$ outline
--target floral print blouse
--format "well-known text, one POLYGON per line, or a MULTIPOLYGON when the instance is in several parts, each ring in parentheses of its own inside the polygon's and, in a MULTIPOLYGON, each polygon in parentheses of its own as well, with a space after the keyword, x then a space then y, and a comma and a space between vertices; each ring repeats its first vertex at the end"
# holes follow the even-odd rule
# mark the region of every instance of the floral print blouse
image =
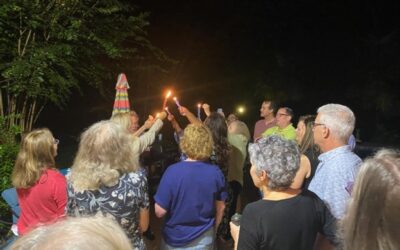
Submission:
POLYGON ((140 208, 149 209, 149 201, 147 179, 143 171, 136 171, 138 172, 124 174, 121 176, 117 185, 110 187, 102 186, 97 190, 86 190, 82 192, 76 192, 70 183, 68 183, 68 202, 66 207, 67 213, 70 216, 95 215, 100 213, 105 216, 114 218, 122 227, 131 241, 134 249, 145 249, 145 245, 140 233, 139 224, 140 208))

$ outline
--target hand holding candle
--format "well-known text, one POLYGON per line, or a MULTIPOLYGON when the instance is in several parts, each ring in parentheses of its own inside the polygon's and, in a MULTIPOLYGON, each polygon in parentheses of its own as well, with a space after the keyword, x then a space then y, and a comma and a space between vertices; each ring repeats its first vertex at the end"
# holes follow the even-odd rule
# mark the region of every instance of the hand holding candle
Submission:
POLYGON ((164 110, 168 113, 166 114, 171 115, 170 111, 169 111, 168 107, 165 107, 164 110))
POLYGON ((203 106, 202 107, 206 115, 209 116, 211 113, 209 104, 205 103, 201 105, 203 106))
POLYGON ((161 112, 160 112, 156 114, 156 118, 161 119, 159 120, 164 120, 166 118, 167 114, 167 113, 163 111, 161 112))
POLYGON ((165 97, 163 104, 163 109, 165 109, 168 99, 171 95, 171 91, 168 91, 165 97))
POLYGON ((173 99, 178 107, 179 109, 181 106, 177 98, 178 97, 174 97, 173 99))
POLYGON ((200 121, 201 119, 201 106, 202 106, 200 102, 198 105, 197 103, 197 117, 200 121))

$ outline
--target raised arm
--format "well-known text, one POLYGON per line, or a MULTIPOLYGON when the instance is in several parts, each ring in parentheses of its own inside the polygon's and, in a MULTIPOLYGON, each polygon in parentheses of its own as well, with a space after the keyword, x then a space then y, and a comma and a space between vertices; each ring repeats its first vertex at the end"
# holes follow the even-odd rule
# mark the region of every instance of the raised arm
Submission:
POLYGON ((208 117, 211 113, 210 109, 210 105, 206 103, 205 102, 202 106, 202 107, 204 111, 207 116, 208 117))
POLYGON ((182 130, 182 129, 179 124, 176 120, 174 116, 171 114, 170 113, 167 117, 167 118, 170 122, 172 126, 175 131, 175 132, 179 134, 182 130))
POLYGON ((146 133, 139 137, 140 142, 140 146, 139 153, 141 153, 149 146, 154 142, 156 134, 158 133, 161 128, 162 128, 163 124, 162 119, 163 121, 166 117, 166 113, 165 112, 161 112, 157 118, 156 118, 154 123, 146 133))
POLYGON ((186 107, 181 106, 178 108, 180 113, 182 116, 186 116, 188 120, 191 124, 200 124, 202 123, 194 114, 189 111, 186 107))
POLYGON ((153 116, 149 115, 147 120, 145 122, 138 130, 133 133, 133 135, 139 137, 144 132, 148 129, 150 129, 155 122, 156 120, 153 116))

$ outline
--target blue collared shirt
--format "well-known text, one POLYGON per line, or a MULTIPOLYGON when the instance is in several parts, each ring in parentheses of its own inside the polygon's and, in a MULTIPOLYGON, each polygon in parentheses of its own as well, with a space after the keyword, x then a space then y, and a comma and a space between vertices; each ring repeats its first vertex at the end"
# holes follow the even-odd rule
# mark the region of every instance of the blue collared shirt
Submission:
POLYGON ((334 216, 339 219, 342 218, 345 212, 347 202, 350 197, 350 193, 345 189, 348 185, 353 183, 356 177, 360 165, 362 161, 358 156, 351 151, 350 147, 346 145, 321 154, 318 158, 320 162, 317 168, 315 175, 310 184, 308 189, 317 194, 327 205, 334 216))

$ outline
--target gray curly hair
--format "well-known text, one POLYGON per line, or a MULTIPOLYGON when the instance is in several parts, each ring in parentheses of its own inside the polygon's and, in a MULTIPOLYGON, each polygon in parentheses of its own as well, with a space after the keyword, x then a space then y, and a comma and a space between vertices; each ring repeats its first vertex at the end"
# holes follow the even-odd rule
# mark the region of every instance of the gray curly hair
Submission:
POLYGON ((260 174, 262 170, 266 172, 269 179, 268 188, 272 190, 283 190, 288 188, 291 184, 299 168, 300 162, 300 152, 298 147, 294 141, 286 140, 281 137, 276 135, 272 135, 261 139, 255 143, 249 145, 249 153, 251 162, 256 168, 256 173, 260 174))

